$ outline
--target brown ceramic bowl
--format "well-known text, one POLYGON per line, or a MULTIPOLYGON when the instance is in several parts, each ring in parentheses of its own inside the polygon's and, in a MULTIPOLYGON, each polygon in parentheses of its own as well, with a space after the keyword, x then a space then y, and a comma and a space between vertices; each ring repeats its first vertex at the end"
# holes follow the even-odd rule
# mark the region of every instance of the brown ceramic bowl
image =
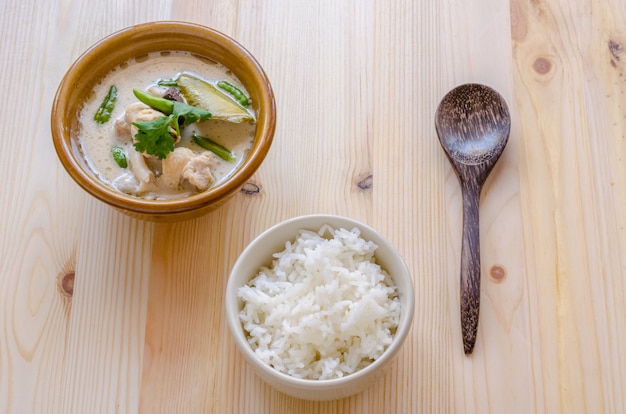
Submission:
POLYGON ((260 166, 270 147, 275 129, 276 111, 272 88, 262 68, 252 55, 234 40, 210 28, 183 22, 162 21, 136 25, 119 31, 99 41, 78 58, 65 75, 60 84, 53 103, 51 118, 52 136, 56 151, 64 167, 73 179, 87 192, 98 199, 134 217, 155 221, 174 221, 196 217, 209 211, 220 205, 241 188, 260 166), (243 84, 251 96, 257 120, 256 132, 252 148, 239 168, 226 180, 202 193, 181 199, 160 201, 148 200, 123 194, 101 181, 87 165, 78 145, 79 124, 78 115, 83 104, 97 83, 115 67, 135 57, 154 52, 174 50, 189 52, 223 64, 232 71, 243 84))

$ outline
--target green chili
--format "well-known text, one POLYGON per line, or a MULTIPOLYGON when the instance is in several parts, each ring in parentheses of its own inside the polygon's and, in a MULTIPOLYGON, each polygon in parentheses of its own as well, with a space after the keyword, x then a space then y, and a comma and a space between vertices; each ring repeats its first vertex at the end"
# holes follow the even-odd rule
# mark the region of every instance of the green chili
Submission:
POLYGON ((162 112, 166 115, 170 115, 173 111, 174 107, 174 101, 169 100, 155 96, 151 94, 137 89, 133 89, 134 95, 143 103, 158 111, 162 112))
POLYGON ((227 92, 231 95, 244 107, 248 107, 250 103, 249 98, 238 88, 230 83, 226 81, 217 81, 217 86, 221 89, 227 92))
POLYGON ((127 156, 125 150, 121 147, 116 145, 112 147, 111 152, 114 159, 118 165, 122 168, 127 168, 128 165, 127 160, 127 156))
POLYGON ((198 135, 194 133, 192 138, 195 143, 205 149, 210 151, 214 153, 218 156, 226 161, 231 162, 235 161, 236 158, 234 153, 221 145, 213 141, 208 138, 198 135))
POLYGON ((112 85, 104 99, 94 115, 94 120, 99 123, 102 124, 106 122, 110 119, 112 113, 117 99, 117 89, 115 85, 112 85))

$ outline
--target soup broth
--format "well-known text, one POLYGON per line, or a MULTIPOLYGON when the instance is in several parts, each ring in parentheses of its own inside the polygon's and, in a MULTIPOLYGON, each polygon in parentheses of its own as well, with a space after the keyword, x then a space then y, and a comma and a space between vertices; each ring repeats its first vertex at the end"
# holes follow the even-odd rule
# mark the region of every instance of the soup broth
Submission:
MULTIPOLYGON (((137 154, 133 146, 133 140, 124 140, 116 130, 116 123, 124 119, 127 106, 139 102, 133 93, 133 89, 164 92, 168 88, 157 86, 157 81, 165 79, 173 79, 182 73, 190 73, 210 83, 225 80, 234 85, 249 96, 241 83, 228 68, 220 64, 200 58, 187 52, 158 52, 131 60, 113 70, 96 86, 92 95, 84 105, 79 116, 80 130, 78 143, 87 163, 97 177, 119 191, 135 196, 150 199, 172 199, 186 197, 205 190, 196 188, 183 180, 177 186, 165 185, 160 181, 164 162, 154 157, 141 154, 146 165, 153 172, 153 181, 148 184, 140 185, 137 171, 130 166, 123 168, 117 163, 112 155, 112 147, 120 147, 129 154, 137 154), (94 121, 94 115, 108 92, 111 85, 115 85, 117 89, 117 98, 109 121, 101 124, 94 121)), ((233 173, 246 157, 252 145, 256 126, 254 122, 235 123, 216 119, 207 119, 181 128, 181 137, 176 146, 186 148, 195 154, 210 158, 212 178, 211 186, 217 185, 233 173), (207 137, 225 147, 234 154, 235 160, 231 162, 224 160, 196 144, 191 138, 195 134, 207 137)), ((245 109, 251 116, 255 115, 251 109, 245 109)), ((133 161, 133 156, 129 155, 130 165, 133 161)))

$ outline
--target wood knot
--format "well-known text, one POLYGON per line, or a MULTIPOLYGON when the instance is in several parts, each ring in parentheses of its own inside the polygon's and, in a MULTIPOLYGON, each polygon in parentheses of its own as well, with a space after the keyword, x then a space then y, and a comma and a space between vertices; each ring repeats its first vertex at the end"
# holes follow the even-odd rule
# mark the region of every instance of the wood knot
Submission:
POLYGON ((359 189, 364 190, 369 190, 373 188, 373 176, 372 174, 368 174, 363 178, 359 180, 358 180, 356 184, 359 189))
POLYGON ((59 274, 58 281, 59 288, 62 294, 68 297, 72 297, 73 293, 74 280, 75 276, 75 271, 70 271, 65 274, 59 274))
POLYGON ((505 279, 506 275, 506 271, 503 266, 499 265, 495 265, 493 266, 492 266, 489 273, 492 279, 495 283, 500 283, 505 279))
POLYGON ((617 66, 617 65, 621 60, 621 55, 623 52, 623 48, 622 44, 614 40, 610 39, 608 42, 608 47, 610 55, 611 65, 615 67, 617 66))
POLYGON ((252 196, 257 195, 259 194, 261 190, 260 186, 255 183, 251 181, 245 183, 242 188, 241 191, 243 194, 252 196))
POLYGON ((510 3, 510 20, 511 34, 512 40, 517 41, 521 41, 525 39, 528 31, 526 17, 524 12, 522 8, 521 1, 511 0, 510 3))
POLYGON ((551 61, 547 58, 543 57, 538 57, 533 63, 533 68, 535 72, 541 75, 545 75, 549 73, 552 69, 552 65, 551 61))

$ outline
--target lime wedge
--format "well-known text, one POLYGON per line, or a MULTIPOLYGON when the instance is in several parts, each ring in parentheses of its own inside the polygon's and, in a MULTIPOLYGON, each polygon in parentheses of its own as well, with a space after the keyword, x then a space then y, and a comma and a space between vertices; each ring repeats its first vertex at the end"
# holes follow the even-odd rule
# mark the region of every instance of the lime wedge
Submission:
POLYGON ((254 116, 239 104, 210 83, 187 73, 183 73, 178 78, 177 82, 182 95, 188 104, 208 111, 212 114, 211 118, 223 120, 235 123, 240 123, 244 121, 255 121, 254 116))

